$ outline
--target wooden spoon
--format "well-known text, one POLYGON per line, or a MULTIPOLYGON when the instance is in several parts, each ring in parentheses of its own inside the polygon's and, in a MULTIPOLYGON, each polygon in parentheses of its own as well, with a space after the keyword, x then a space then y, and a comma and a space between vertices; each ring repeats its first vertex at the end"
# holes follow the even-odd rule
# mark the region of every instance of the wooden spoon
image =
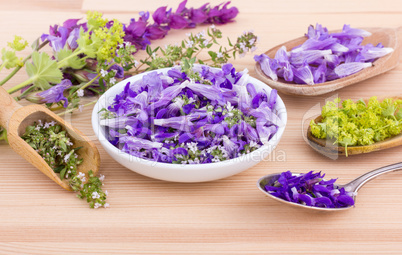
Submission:
POLYGON ((78 165, 78 171, 87 174, 91 169, 96 176, 99 169, 100 163, 100 155, 95 145, 82 133, 67 123, 61 118, 43 106, 37 105, 31 105, 23 107, 16 102, 1 86, 0 88, 0 126, 4 127, 7 131, 8 141, 13 150, 24 158, 52 180, 67 190, 71 190, 66 179, 62 181, 59 177, 45 161, 29 144, 24 141, 21 137, 25 132, 27 126, 31 125, 41 119, 44 122, 55 121, 67 131, 75 147, 82 147, 77 153, 84 159, 82 164, 78 165))
MULTIPOLYGON (((364 28, 364 30, 371 32, 371 36, 364 38, 362 44, 372 43, 374 46, 381 42, 386 47, 394 48, 393 52, 385 56, 374 61, 372 67, 366 68, 356 73, 346 77, 314 85, 301 85, 285 81, 284 79, 278 77, 276 82, 264 74, 259 63, 256 62, 255 69, 261 80, 268 84, 271 87, 285 94, 291 95, 312 96, 328 93, 373 77, 390 70, 394 68, 398 65, 402 46, 402 26, 396 29, 390 28, 364 28)), ((308 37, 301 37, 281 44, 267 51, 265 54, 271 58, 274 58, 276 53, 282 46, 286 46, 287 50, 290 50, 306 41, 308 37)))
MULTIPOLYGON (((309 144, 312 148, 318 152, 327 156, 331 157, 339 155, 342 156, 346 156, 346 152, 345 147, 334 144, 335 140, 327 139, 320 139, 312 135, 311 128, 309 125, 307 132, 307 140, 309 144)), ((362 146, 347 146, 347 156, 353 155, 372 152, 390 148, 402 145, 402 132, 401 134, 391 137, 379 142, 370 145, 362 146)), ((322 121, 322 117, 321 115, 314 119, 317 124, 322 121)), ((402 95, 398 97, 393 97, 394 100, 398 99, 402 99, 402 95)), ((386 97, 378 99, 381 101, 384 99, 390 97, 386 97)), ((368 99, 365 100, 367 104, 368 99)))

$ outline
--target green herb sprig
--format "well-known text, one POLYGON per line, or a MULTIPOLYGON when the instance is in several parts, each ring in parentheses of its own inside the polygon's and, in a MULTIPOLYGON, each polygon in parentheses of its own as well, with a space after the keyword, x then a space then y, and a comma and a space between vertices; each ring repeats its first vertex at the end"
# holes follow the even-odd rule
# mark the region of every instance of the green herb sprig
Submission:
POLYGON ((92 170, 88 172, 88 177, 83 173, 78 171, 77 168, 83 161, 76 152, 80 150, 80 147, 75 147, 65 130, 54 121, 48 122, 43 122, 40 120, 33 125, 26 128, 26 131, 22 137, 46 162, 59 176, 61 180, 65 179, 69 180, 69 184, 74 191, 80 193, 76 196, 86 200, 91 208, 107 207, 110 205, 106 202, 107 192, 102 190, 104 175, 98 177, 93 174, 92 170))

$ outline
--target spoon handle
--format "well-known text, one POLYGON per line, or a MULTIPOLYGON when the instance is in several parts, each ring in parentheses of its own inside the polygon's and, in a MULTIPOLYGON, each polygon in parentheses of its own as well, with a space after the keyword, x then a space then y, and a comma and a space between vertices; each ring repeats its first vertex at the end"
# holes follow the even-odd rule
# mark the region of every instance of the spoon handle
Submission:
POLYGON ((352 191, 356 192, 367 182, 383 174, 385 174, 391 172, 402 170, 402 162, 398 163, 382 167, 375 170, 369 172, 359 177, 345 185, 344 186, 345 190, 348 191, 352 191))
POLYGON ((0 87, 0 126, 4 127, 4 128, 8 129, 8 122, 10 119, 12 115, 17 109, 23 107, 17 103, 9 94, 4 88, 0 87))

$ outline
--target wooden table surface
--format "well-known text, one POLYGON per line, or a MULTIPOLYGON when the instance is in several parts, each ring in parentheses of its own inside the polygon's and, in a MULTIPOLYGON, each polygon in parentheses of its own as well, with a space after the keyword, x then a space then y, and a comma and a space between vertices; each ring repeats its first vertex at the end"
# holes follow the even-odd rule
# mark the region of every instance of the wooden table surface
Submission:
MULTIPOLYGON (((100 172, 106 176, 105 188, 109 191, 108 201, 111 205, 110 209, 90 210, 85 203, 58 186, 12 151, 5 142, 0 144, 0 254, 144 254, 195 254, 204 253, 231 254, 350 254, 354 253, 373 254, 402 254, 402 172, 392 173, 373 180, 360 190, 355 208, 341 213, 313 213, 288 207, 267 198, 255 187, 257 179, 266 174, 288 170, 300 171, 321 170, 330 178, 339 178, 339 182, 345 183, 365 172, 389 164, 401 161, 402 147, 369 154, 333 160, 318 154, 307 145, 303 137, 306 120, 317 113, 326 99, 337 97, 357 99, 377 95, 389 95, 402 94, 402 65, 380 76, 327 95, 307 98, 281 95, 287 107, 289 117, 285 133, 278 147, 265 161, 242 173, 225 179, 206 183, 190 184, 171 183, 147 178, 124 168, 108 156, 96 140, 102 159, 100 172)), ((321 23, 330 29, 340 29, 345 23, 357 27, 397 27, 402 25, 402 2, 398 0, 340 0, 336 1, 262 0, 249 1, 235 0, 231 2, 241 10, 234 23, 220 27, 224 34, 234 38, 245 30, 253 29, 260 38, 259 48, 255 53, 259 54, 280 43, 303 35, 310 24, 321 23)), ((134 0, 56 0, 18 0, 12 1, 0 0, 0 47, 4 47, 16 33, 31 41, 48 30, 49 25, 62 22, 67 19, 85 17, 86 10, 100 10, 108 17, 127 22, 144 10, 153 11, 163 3, 175 8, 180 1, 134 0)), ((95 140, 90 121, 91 108, 67 118, 74 125, 95 140)), ((249 54, 244 58, 232 62, 237 69, 248 68, 255 77, 253 55, 249 54)), ((182 40, 188 31, 172 31, 164 40, 156 41, 152 45, 162 45, 182 40)), ((26 79, 25 72, 21 72, 4 86, 8 88, 26 79)), ((204 2, 189 0, 188 6, 199 7, 204 2)), ((207 28, 202 26, 190 31, 197 32, 207 28)), ((215 5, 221 1, 210 1, 215 5)))

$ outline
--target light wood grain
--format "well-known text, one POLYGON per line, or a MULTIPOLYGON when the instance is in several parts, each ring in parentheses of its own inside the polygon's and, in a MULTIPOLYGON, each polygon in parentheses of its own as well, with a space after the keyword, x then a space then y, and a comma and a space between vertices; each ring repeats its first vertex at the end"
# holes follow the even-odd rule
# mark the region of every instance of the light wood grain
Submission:
MULTIPOLYGON (((264 162, 236 176, 213 182, 194 184, 180 184, 160 181, 141 176, 126 169, 109 157, 96 141, 102 160, 100 172, 106 176, 104 188, 110 193, 108 198, 111 208, 104 210, 90 210, 84 201, 78 200, 73 194, 62 189, 19 156, 7 144, 0 144, 0 254, 249 254, 400 254, 402 249, 402 173, 394 173, 380 177, 364 186, 359 193, 356 208, 337 214, 312 214, 290 208, 266 198, 256 187, 257 180, 263 175, 288 170, 298 171, 321 170, 330 178, 339 177, 339 183, 346 183, 363 173, 385 165, 401 161, 402 147, 347 158, 329 159, 312 150, 306 143, 307 119, 316 116, 326 99, 338 96, 351 99, 367 98, 374 95, 401 95, 402 65, 394 69, 379 76, 327 95, 306 98, 281 95, 287 107, 289 118, 285 133, 278 147, 264 162)), ((255 53, 260 54, 281 43, 304 34, 309 24, 321 23, 331 30, 339 29, 346 23, 356 27, 399 27, 402 23, 402 3, 396 0, 378 1, 371 0, 341 1, 246 1, 234 0, 231 4, 239 7, 240 14, 234 23, 219 27, 224 34, 234 38, 245 30, 253 29, 260 37, 259 48, 255 53)), ((162 4, 176 8, 180 1, 141 1, 127 0, 101 1, 85 0, 80 10, 81 1, 67 1, 56 4, 52 1, 25 0, 12 7, 13 1, 2 1, 0 13, 1 34, 0 47, 4 47, 16 32, 31 41, 48 30, 50 24, 61 23, 66 19, 84 17, 85 10, 92 9, 106 11, 108 16, 127 22, 143 10, 153 10, 162 4)), ((90 123, 91 108, 64 118, 89 137, 95 139, 90 123)), ((188 30, 170 32, 165 39, 153 42, 155 46, 173 43, 183 39, 188 30)), ((252 76, 256 77, 252 55, 232 61, 237 69, 248 68, 252 76)), ((8 88, 22 82, 27 76, 22 72, 4 86, 8 88)), ((201 6, 201 1, 189 1, 188 6, 201 6)), ((190 31, 197 32, 207 28, 203 26, 190 31)), ((2 72, 0 79, 7 74, 2 72)), ((222 1, 212 1, 216 4, 222 1)))

